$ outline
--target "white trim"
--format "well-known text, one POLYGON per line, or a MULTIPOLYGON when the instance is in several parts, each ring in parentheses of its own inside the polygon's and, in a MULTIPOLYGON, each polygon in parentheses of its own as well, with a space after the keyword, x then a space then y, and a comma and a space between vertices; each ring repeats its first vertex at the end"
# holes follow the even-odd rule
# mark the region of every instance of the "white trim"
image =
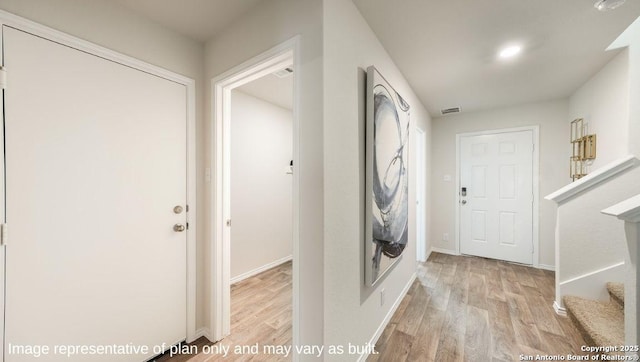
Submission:
POLYGON ((527 131, 531 131, 534 145, 532 165, 533 202, 532 211, 532 240, 533 244, 532 257, 532 266, 538 268, 539 266, 539 194, 540 156, 539 125, 533 125, 520 127, 461 133, 456 134, 456 197, 455 230, 455 241, 456 253, 460 255, 460 196, 458 190, 460 190, 460 169, 461 165, 460 154, 461 138, 464 137, 516 132, 527 131))
POLYGON ((565 308, 560 306, 557 301, 554 301, 553 306, 555 313, 561 316, 567 316, 567 312, 565 308))
POLYGON ((559 204, 562 204, 581 193, 586 191, 622 172, 640 166, 640 161, 634 155, 629 155, 625 157, 610 163, 604 166, 582 178, 565 186, 558 190, 546 196, 545 199, 553 201, 559 204))
POLYGON ((432 252, 444 254, 457 256, 461 255, 461 254, 454 250, 451 250, 442 248, 432 247, 430 253, 434 253, 432 252))
POLYGON ((256 275, 273 268, 292 260, 294 256, 290 255, 289 256, 282 258, 259 267, 241 274, 230 279, 230 284, 234 284, 241 281, 249 278, 256 275))
MULTIPOLYGON (((285 65, 293 64, 294 71, 293 128, 293 152, 294 168, 299 162, 299 92, 301 79, 295 74, 301 70, 300 53, 300 37, 296 36, 227 71, 211 80, 212 110, 211 145, 210 154, 215 172, 211 194, 212 220, 210 267, 209 273, 211 282, 209 311, 210 318, 208 323, 212 341, 218 341, 230 334, 230 241, 229 228, 224 225, 230 214, 229 193, 230 116, 230 97, 232 89, 268 74, 285 65)), ((299 260, 299 212, 300 208, 299 195, 299 172, 293 172, 293 282, 292 343, 297 346, 299 339, 299 264, 294 261, 299 260)))
POLYGON ((195 338, 196 340, 202 337, 203 337, 210 341, 211 339, 211 337, 208 328, 199 328, 195 333, 195 338))
POLYGON ((555 271, 555 265, 539 264, 538 264, 537 268, 540 269, 551 271, 555 271))
POLYGON ((48 27, 4 11, 0 9, 0 26, 8 26, 58 43, 102 58, 185 86, 187 95, 187 196, 187 202, 189 206, 189 212, 187 218, 189 229, 186 234, 187 238, 187 281, 186 300, 187 304, 186 317, 186 342, 193 342, 196 338, 196 243, 197 237, 196 232, 197 228, 196 221, 197 200, 196 193, 196 119, 195 113, 196 105, 196 95, 195 80, 115 51, 48 27))
POLYGON ((601 211, 604 214, 614 216, 622 220, 629 222, 640 223, 640 194, 619 203, 601 211))
POLYGON ((592 276, 618 268, 624 266, 625 262, 623 261, 618 263, 587 273, 581 275, 561 282, 558 284, 561 286, 576 282, 576 281, 591 277, 592 276))
MULTIPOLYGON (((3 362, 5 353, 4 349, 5 339, 4 333, 6 328, 5 319, 5 313, 6 309, 5 304, 5 280, 5 265, 6 259, 5 252, 5 248, 3 244, 0 248, 0 322, 3 327, 0 328, 0 355, 3 362)), ((5 146, 4 127, 0 127, 0 140, 2 140, 2 149, 0 163, 0 169, 2 173, 0 175, 0 223, 6 223, 6 216, 5 214, 6 204, 5 165, 5 146)), ((0 52, 0 65, 4 65, 4 52, 0 52)), ((4 114, 4 97, 0 103, 2 114, 3 116, 4 114)), ((4 49, 3 38, 4 37, 0 36, 0 49, 4 49)), ((4 116, 2 117, 2 121, 4 125, 4 116)))
MULTIPOLYGON (((404 298, 407 294, 412 285, 417 278, 417 274, 413 273, 409 280, 392 306, 381 323, 372 337, 368 342, 370 346, 374 346, 382 334, 404 298)), ((357 361, 365 361, 369 355, 369 353, 364 353, 360 355, 357 361)))
POLYGON ((618 262, 618 263, 560 282, 557 281, 556 292, 557 290, 556 301, 558 305, 563 306, 563 297, 569 295, 578 296, 587 299, 605 301, 609 300, 609 294, 606 287, 607 282, 623 282, 629 270, 625 262, 618 262))
POLYGON ((187 138, 188 142, 187 153, 187 204, 189 207, 187 214, 187 220, 189 227, 187 231, 187 334, 186 341, 189 343, 195 341, 196 335, 197 277, 197 175, 196 116, 196 96, 195 81, 192 80, 187 86, 187 138))
POLYGON ((415 127, 415 148, 416 176, 414 180, 416 184, 415 190, 416 206, 416 258, 418 262, 425 262, 428 256, 426 255, 427 243, 426 200, 427 183, 426 168, 426 132, 419 127, 415 127), (417 215, 421 215, 424 218, 421 220, 417 220, 417 215), (420 244, 420 233, 422 238, 420 244))

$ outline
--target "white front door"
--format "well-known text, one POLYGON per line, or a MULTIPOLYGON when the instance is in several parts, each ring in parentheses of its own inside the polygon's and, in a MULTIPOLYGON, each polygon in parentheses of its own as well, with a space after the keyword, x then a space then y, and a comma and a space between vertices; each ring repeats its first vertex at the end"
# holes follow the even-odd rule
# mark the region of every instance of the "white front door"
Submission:
POLYGON ((460 205, 460 253, 527 264, 532 264, 533 240, 533 130, 468 136, 460 137, 460 205))
POLYGON ((153 355, 153 346, 163 344, 167 347, 186 338, 186 232, 174 231, 174 224, 186 224, 186 212, 174 212, 174 206, 186 207, 186 89, 183 85, 5 26, 3 30, 4 62, 11 84, 5 91, 6 183, 6 217, 11 236, 6 251, 5 361, 143 361, 153 355), (151 349, 145 354, 138 350, 125 353, 99 352, 100 346, 139 348, 144 345, 151 349), (41 346, 51 348, 47 355, 36 358, 19 346, 41 346), (81 346, 55 353, 55 346, 81 346))

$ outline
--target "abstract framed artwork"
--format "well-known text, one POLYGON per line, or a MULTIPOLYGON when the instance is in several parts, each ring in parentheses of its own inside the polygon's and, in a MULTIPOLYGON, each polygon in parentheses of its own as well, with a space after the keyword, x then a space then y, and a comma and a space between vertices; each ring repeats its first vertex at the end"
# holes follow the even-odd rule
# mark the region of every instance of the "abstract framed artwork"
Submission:
POLYGON ((382 279, 399 260, 408 242, 408 148, 410 117, 410 106, 373 66, 367 68, 366 159, 366 197, 365 268, 366 285, 372 286, 382 279))

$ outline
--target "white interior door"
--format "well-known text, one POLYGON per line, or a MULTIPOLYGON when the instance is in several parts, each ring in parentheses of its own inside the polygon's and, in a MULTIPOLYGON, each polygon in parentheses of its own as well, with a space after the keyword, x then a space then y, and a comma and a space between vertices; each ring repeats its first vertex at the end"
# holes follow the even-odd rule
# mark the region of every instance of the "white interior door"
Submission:
POLYGON ((533 234, 533 130, 522 131, 460 137, 460 212, 460 253, 528 264, 532 264, 533 234))
POLYGON ((174 206, 186 206, 186 86, 4 26, 4 62, 11 84, 5 91, 6 181, 6 213, 11 237, 6 249, 5 361, 144 361, 153 353, 152 347, 165 343, 167 347, 186 338, 186 232, 174 232, 174 224, 186 224, 186 213, 174 213, 174 206), (53 353, 55 345, 94 346, 149 346, 149 353, 111 354, 76 354, 71 357, 53 353), (40 358, 14 353, 20 345, 46 345, 52 349, 48 355, 40 358))

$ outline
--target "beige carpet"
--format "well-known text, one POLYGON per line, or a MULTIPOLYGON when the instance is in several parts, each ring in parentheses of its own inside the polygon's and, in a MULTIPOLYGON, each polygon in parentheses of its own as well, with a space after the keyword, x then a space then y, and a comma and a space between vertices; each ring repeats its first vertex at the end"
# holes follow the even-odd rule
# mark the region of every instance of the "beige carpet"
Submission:
POLYGON ((623 309, 624 307, 624 284, 622 283, 609 282, 608 284, 607 282, 607 289, 611 298, 611 300, 617 304, 623 309))
POLYGON ((565 296, 563 300, 569 316, 583 336, 586 342, 594 346, 618 346, 624 344, 624 314, 620 307, 614 302, 606 302, 590 300, 573 296, 565 296))

